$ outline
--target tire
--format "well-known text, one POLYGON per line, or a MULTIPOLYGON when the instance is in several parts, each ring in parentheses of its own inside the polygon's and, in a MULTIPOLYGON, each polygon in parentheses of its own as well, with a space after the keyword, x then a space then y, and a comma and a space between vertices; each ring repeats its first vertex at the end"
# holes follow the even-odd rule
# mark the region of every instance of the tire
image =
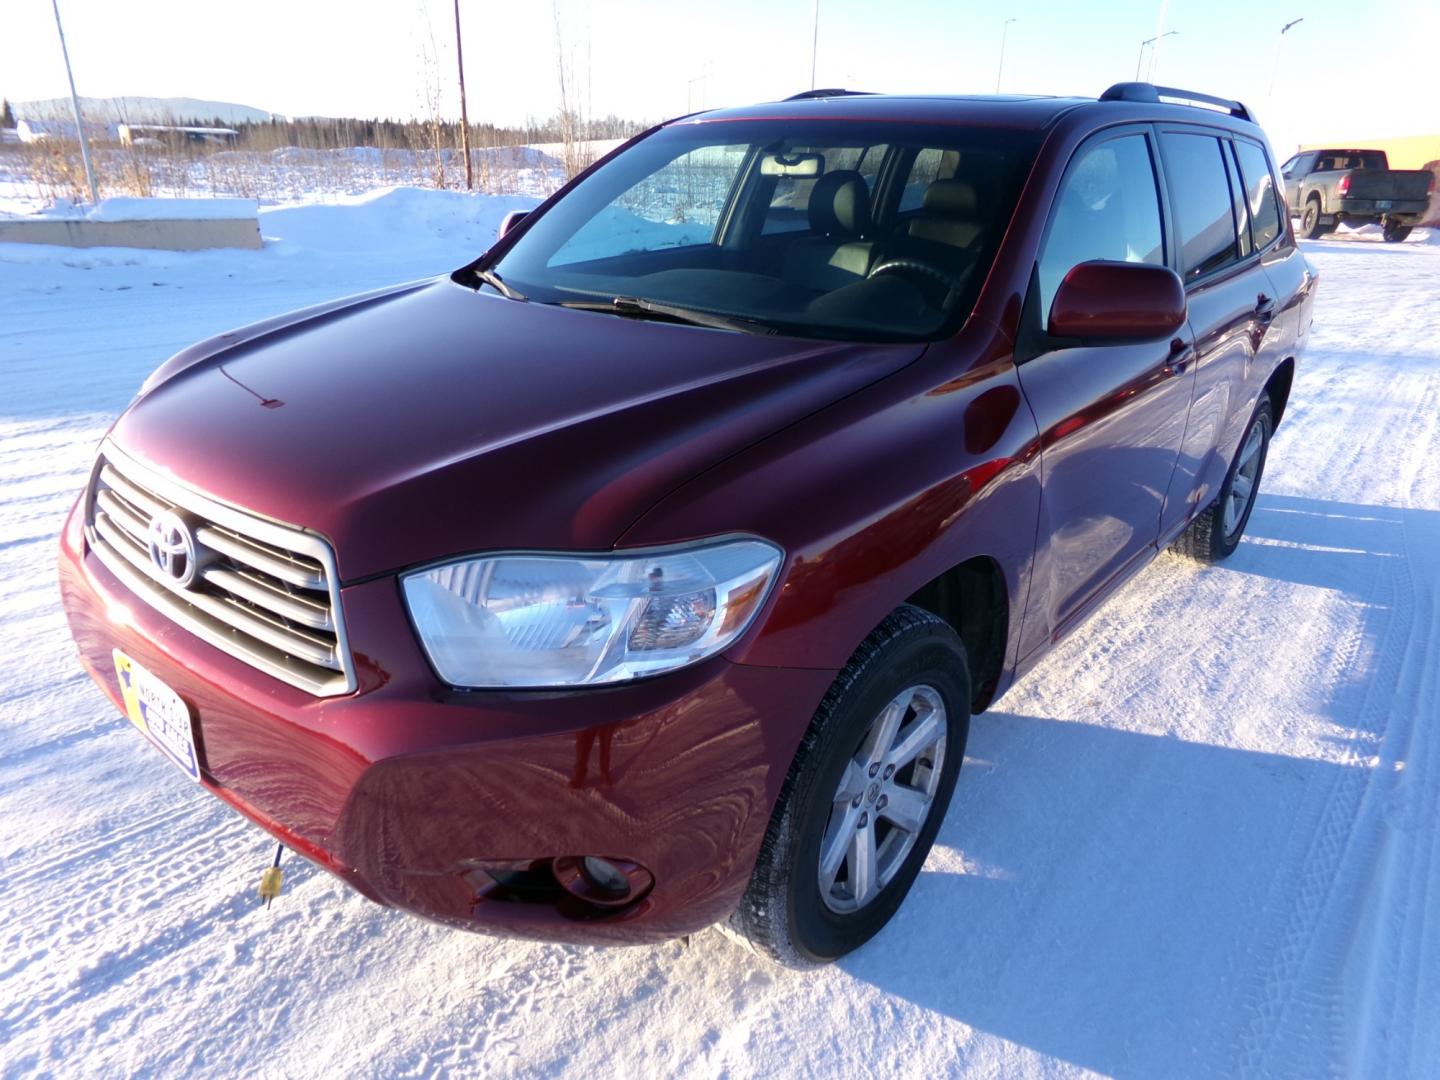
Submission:
POLYGON ((805 968, 832 961, 864 944, 888 922, 916 879, 942 822, 958 776, 968 733, 970 681, 962 643, 946 621, 908 604, 894 611, 866 638, 827 691, 797 751, 775 807, 749 887, 724 930, 758 954, 787 967, 805 968), (913 831, 893 823, 889 815, 916 810, 915 796, 929 788, 930 798, 913 831), (846 851, 827 885, 822 885, 821 845, 827 839, 829 852, 846 851), (889 748, 897 754, 916 752, 910 763, 893 764, 875 743, 884 740, 883 731, 894 731, 889 748), (866 833, 876 840, 871 875, 854 873, 854 867, 865 863, 866 833), (904 736, 937 740, 904 747, 904 736), (937 725, 936 703, 945 710, 937 725))
POLYGON ((1326 225, 1321 223, 1321 204, 1318 196, 1312 196, 1305 204, 1302 211, 1300 228, 1297 235, 1304 239, 1317 239, 1334 230, 1334 224, 1326 225))
POLYGON ((1172 544, 1173 551, 1204 563, 1214 563, 1229 557, 1239 545, 1257 498, 1274 425, 1273 410, 1268 394, 1264 394, 1257 405, 1217 497, 1172 544), (1236 495, 1237 481, 1242 483, 1249 479, 1249 489, 1242 495, 1236 495), (1253 456, 1247 453, 1258 434, 1253 456))
POLYGON ((1386 218, 1382 223, 1382 234, 1385 242, 1394 243, 1403 242, 1411 233, 1413 226, 1402 224, 1386 218))

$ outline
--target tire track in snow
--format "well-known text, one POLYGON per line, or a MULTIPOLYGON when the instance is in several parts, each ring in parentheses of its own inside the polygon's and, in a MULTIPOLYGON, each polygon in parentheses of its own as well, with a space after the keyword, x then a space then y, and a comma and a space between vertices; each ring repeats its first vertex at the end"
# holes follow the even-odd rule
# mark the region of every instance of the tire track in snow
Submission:
MULTIPOLYGON (((1243 1007, 1250 1017, 1240 1028, 1237 1059, 1219 1071, 1250 1075, 1312 1077, 1336 1072, 1357 1075, 1388 1075, 1388 1067, 1373 1073, 1365 1059, 1375 1057, 1374 1028, 1355 1015, 1375 1021, 1378 1002, 1349 999, 1357 980, 1345 978, 1347 963, 1373 969, 1377 944, 1395 911, 1372 895, 1372 884, 1382 871, 1393 770, 1415 744, 1418 718, 1435 715, 1434 696, 1421 693, 1416 664, 1426 664, 1426 647, 1440 618, 1432 604, 1416 600, 1429 592, 1430 581, 1415 581, 1414 567, 1435 565, 1415 550, 1408 522, 1433 512, 1371 506, 1369 511, 1396 535, 1399 558, 1373 559, 1379 578, 1360 595, 1367 609, 1359 637, 1350 643, 1362 682, 1346 690, 1336 682, 1329 684, 1342 716, 1348 711, 1353 725, 1340 769, 1328 788, 1298 867, 1278 872, 1267 909, 1273 926, 1267 937, 1276 944, 1268 962, 1251 978, 1243 1007), (1363 643, 1373 642, 1374 656, 1365 663, 1363 643)), ((1414 475, 1436 451, 1437 368, 1433 366, 1419 378, 1398 375, 1390 381, 1386 406, 1411 398, 1401 423, 1331 449, 1320 475, 1345 479, 1376 474, 1391 455, 1414 475)), ((1354 366, 1337 357, 1325 389, 1353 392, 1354 366)), ((1381 484, 1368 487, 1372 500, 1408 502, 1415 494, 1413 482, 1390 494, 1381 484)), ((1408 1062, 1409 1046, 1402 1040, 1384 1043, 1408 1062)), ((1296 395, 1310 389, 1297 380, 1296 395)))

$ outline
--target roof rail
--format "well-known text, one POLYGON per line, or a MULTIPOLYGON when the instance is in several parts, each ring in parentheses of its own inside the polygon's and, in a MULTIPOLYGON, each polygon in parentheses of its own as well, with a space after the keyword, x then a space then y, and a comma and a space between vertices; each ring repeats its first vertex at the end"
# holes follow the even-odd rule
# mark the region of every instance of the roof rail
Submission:
POLYGON ((1100 101, 1121 101, 1143 103, 1160 103, 1166 99, 1177 103, 1198 104, 1216 109, 1243 120, 1255 122, 1252 112, 1241 102, 1192 91, 1140 82, 1122 82, 1110 86, 1100 97, 1100 101))
POLYGON ((874 92, 842 89, 844 88, 821 88, 807 90, 790 96, 782 100, 790 101, 843 96, 872 96, 874 92))

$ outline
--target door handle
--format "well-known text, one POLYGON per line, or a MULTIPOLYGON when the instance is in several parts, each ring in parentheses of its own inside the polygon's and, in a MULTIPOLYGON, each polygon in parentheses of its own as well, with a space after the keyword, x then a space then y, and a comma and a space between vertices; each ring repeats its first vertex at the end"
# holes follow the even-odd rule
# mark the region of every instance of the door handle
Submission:
POLYGON ((1258 295, 1254 313, 1262 324, 1267 324, 1273 320, 1276 305, 1274 299, 1269 297, 1262 293, 1258 295))
POLYGON ((1183 374, 1194 357, 1194 353, 1188 342, 1180 338, 1174 338, 1170 345, 1170 352, 1163 369, 1167 376, 1177 376, 1183 374))

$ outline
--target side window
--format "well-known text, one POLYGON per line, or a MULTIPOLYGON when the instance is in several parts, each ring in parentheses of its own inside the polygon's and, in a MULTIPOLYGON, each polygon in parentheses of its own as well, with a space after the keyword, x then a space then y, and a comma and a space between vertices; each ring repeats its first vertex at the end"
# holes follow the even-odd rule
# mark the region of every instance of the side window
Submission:
MULTIPOLYGON (((809 198, 818 178, 780 177, 776 183, 761 231, 764 236, 809 230, 809 198)), ((887 149, 884 144, 865 147, 786 147, 789 151, 819 152, 823 160, 823 172, 848 171, 858 172, 866 182, 867 189, 873 193, 877 177, 887 149)))
POLYGON ((1075 265, 1092 260, 1126 261, 1165 265, 1160 206, 1155 173, 1145 135, 1136 134, 1118 137, 1084 148, 1069 167, 1056 197, 1054 213, 1037 266, 1042 320, 1046 319, 1060 282, 1075 265))
POLYGON ((933 148, 924 148, 917 152, 902 192, 897 210, 901 213, 921 209, 924 193, 931 183, 940 178, 943 151, 933 148))
POLYGON ((1239 252, 1230 183, 1220 141, 1211 135, 1165 132, 1160 136, 1180 238, 1182 277, 1187 281, 1193 280, 1238 260, 1239 252))
POLYGON ((1234 142, 1244 183, 1256 249, 1263 249, 1280 235, 1282 218, 1271 171, 1265 151, 1258 145, 1242 140, 1234 142))
POLYGON ((706 147, 683 154, 645 178, 602 209, 549 258, 547 266, 556 266, 641 252, 708 243, 712 241, 721 214, 750 147, 744 145, 706 147))

